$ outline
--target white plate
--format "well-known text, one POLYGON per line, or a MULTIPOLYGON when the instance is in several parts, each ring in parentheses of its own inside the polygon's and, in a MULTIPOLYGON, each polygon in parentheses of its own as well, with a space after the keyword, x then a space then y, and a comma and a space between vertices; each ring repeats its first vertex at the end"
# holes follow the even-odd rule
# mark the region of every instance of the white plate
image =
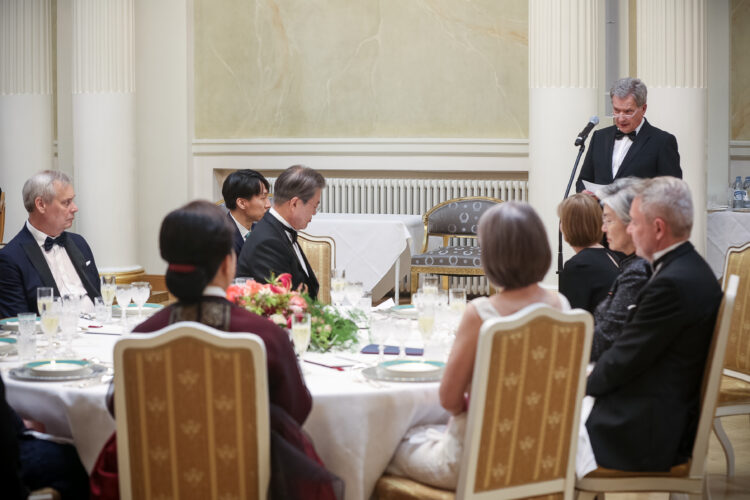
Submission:
POLYGON ((412 360, 393 360, 380 363, 379 368, 385 373, 401 377, 409 377, 416 376, 418 377, 440 373, 444 368, 445 364, 438 361, 412 360))
POLYGON ((32 375, 42 377, 64 377, 79 376, 91 371, 91 362, 84 360, 69 360, 50 360, 36 361, 23 365, 28 369, 32 375))
MULTIPOLYGON (((164 306, 160 304, 151 303, 147 303, 143 305, 142 313, 144 317, 148 317, 162 309, 164 306)), ((127 316, 138 316, 138 308, 135 304, 131 303, 128 307, 126 311, 127 316)), ((112 309, 113 311, 113 318, 117 318, 121 317, 121 308, 117 305, 113 305, 112 309)))

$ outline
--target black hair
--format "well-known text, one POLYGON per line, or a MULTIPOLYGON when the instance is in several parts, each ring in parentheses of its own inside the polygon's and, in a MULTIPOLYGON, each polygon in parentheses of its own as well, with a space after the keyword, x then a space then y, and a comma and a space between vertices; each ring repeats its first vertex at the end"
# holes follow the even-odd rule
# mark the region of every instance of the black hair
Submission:
POLYGON ((159 241, 161 257, 169 263, 166 274, 166 285, 170 292, 183 302, 195 302, 200 299, 205 288, 216 274, 222 261, 233 251, 233 227, 222 209, 207 201, 194 201, 169 213, 162 222, 159 241))
POLYGON ((236 198, 241 198, 248 199, 261 194, 261 185, 265 186, 267 192, 270 190, 270 185, 267 179, 260 173, 254 170, 248 169, 242 169, 231 173, 225 180, 222 187, 222 194, 226 207, 230 210, 236 210, 236 198))

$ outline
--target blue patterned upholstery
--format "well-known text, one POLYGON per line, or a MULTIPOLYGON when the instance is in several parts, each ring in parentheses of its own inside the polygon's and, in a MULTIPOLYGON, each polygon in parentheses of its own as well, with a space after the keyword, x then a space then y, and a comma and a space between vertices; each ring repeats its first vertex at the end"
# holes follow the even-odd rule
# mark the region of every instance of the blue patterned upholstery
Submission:
POLYGON ((475 268, 480 266, 480 248, 477 246, 451 246, 447 247, 443 247, 421 254, 412 256, 411 265, 436 266, 465 267, 475 268))

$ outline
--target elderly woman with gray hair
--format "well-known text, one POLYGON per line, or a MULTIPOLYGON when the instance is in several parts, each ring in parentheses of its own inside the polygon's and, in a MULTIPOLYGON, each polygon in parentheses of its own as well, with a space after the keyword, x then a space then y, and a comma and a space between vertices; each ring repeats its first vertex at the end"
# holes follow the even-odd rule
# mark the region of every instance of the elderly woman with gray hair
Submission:
POLYGON ((636 302, 636 297, 651 275, 651 267, 645 259, 636 256, 634 243, 626 228, 631 220, 629 212, 631 204, 636 194, 635 186, 641 181, 631 177, 619 179, 596 192, 603 206, 602 229, 606 236, 610 249, 624 253, 627 256, 620 261, 621 272, 615 280, 605 298, 599 303, 594 312, 595 327, 590 361, 596 361, 604 351, 608 349, 620 334, 627 317, 630 306, 636 302))

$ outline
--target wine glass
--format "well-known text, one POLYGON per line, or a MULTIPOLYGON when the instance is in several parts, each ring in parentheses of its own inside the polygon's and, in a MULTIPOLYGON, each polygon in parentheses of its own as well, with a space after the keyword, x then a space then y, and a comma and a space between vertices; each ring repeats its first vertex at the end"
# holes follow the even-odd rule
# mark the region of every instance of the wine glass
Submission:
POLYGON ((53 298, 53 287, 37 287, 37 306, 40 316, 43 309, 43 304, 46 303, 52 302, 53 298))
POLYGON ((132 286, 129 284, 121 284, 116 286, 116 296, 118 305, 121 309, 122 313, 121 319, 122 319, 123 326, 127 326, 127 322, 126 317, 127 309, 132 298, 132 286))
POLYGON ((434 299, 435 295, 424 293, 417 297, 415 303, 417 310, 418 327, 424 343, 425 351, 433 333, 435 322, 435 314, 436 304, 434 299))
POLYGON ((432 275, 424 275, 422 290, 424 294, 438 294, 438 286, 439 280, 438 276, 432 275))
POLYGON ((112 306, 116 293, 116 279, 115 275, 109 274, 101 275, 101 288, 102 300, 108 309, 107 316, 107 321, 110 321, 112 316, 112 306))
POLYGON ((40 312, 41 318, 41 324, 42 330, 48 342, 48 355, 50 358, 54 357, 54 338, 60 323, 61 309, 61 303, 60 298, 54 298, 50 301, 42 302, 42 308, 40 312))
POLYGON ((380 313, 376 313, 372 315, 370 326, 371 339, 378 347, 378 364, 383 363, 384 355, 385 343, 387 339, 391 322, 391 319, 385 315, 380 313))
POLYGON ((346 297, 345 292, 346 287, 345 270, 343 269, 333 269, 331 277, 331 291, 330 293, 333 306, 341 306, 346 297))
POLYGON ((346 284, 345 289, 345 293, 346 299, 352 308, 354 308, 358 306, 360 298, 362 297, 363 291, 363 286, 362 282, 352 282, 346 284))
POLYGON ((138 322, 140 322, 142 318, 142 310, 143 306, 147 301, 150 295, 151 291, 151 287, 150 283, 146 282, 133 282, 132 285, 133 295, 132 293, 133 301, 138 307, 138 322))
POLYGON ((301 362, 309 345, 311 336, 311 317, 309 313, 298 313, 292 315, 292 338, 296 354, 298 355, 301 362))

